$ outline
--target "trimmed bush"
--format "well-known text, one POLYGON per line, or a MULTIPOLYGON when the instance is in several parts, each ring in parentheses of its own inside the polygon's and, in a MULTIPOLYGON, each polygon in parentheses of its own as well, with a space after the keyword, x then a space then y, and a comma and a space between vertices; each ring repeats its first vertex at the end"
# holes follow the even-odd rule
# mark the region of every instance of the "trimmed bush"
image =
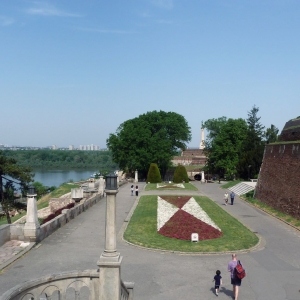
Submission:
POLYGON ((156 163, 151 163, 151 164, 148 171, 147 178, 147 182, 154 183, 158 183, 162 182, 161 177, 161 175, 158 167, 156 163))
POLYGON ((59 209, 53 213, 52 213, 46 217, 46 218, 42 220, 42 224, 44 224, 48 222, 56 217, 62 213, 62 210, 67 209, 69 209, 75 206, 75 203, 70 203, 64 207, 59 209))
POLYGON ((174 183, 182 183, 183 181, 187 183, 189 182, 189 180, 186 169, 183 165, 178 165, 175 170, 173 180, 174 183))

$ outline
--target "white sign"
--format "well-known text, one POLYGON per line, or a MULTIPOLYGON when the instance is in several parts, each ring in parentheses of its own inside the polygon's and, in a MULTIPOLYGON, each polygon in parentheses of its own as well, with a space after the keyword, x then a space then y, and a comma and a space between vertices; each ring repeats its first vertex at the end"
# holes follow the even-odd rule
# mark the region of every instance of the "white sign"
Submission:
POLYGON ((199 240, 199 238, 198 233, 192 233, 191 236, 191 241, 194 242, 198 242, 199 240))

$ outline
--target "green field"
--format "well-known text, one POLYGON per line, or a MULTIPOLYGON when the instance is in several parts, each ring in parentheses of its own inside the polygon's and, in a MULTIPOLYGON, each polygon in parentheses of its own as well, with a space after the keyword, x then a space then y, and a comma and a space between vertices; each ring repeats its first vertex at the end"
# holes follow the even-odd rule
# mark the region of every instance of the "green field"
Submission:
POLYGON ((185 252, 214 252, 233 251, 251 248, 258 243, 258 237, 237 220, 230 215, 207 197, 193 196, 197 202, 206 212, 215 223, 220 227, 224 235, 220 238, 201 241, 194 243, 173 238, 168 238, 157 233, 157 196, 142 196, 135 210, 124 234, 124 239, 131 243, 141 246, 150 248, 167 250, 185 252))

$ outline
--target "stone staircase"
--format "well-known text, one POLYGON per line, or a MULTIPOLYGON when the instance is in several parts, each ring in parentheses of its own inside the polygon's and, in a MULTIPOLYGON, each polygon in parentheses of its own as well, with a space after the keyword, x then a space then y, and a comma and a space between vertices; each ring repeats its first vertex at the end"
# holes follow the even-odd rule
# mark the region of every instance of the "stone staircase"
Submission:
POLYGON ((242 182, 228 189, 231 191, 232 191, 239 196, 251 191, 254 190, 257 183, 258 182, 242 182))

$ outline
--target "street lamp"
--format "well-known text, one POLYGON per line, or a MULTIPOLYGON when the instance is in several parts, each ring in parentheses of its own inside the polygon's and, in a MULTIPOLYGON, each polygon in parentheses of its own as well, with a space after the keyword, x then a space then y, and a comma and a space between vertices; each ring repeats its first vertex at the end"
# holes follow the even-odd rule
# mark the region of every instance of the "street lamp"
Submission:
POLYGON ((248 179, 250 182, 250 171, 251 165, 248 165, 248 179))
POLYGON ((111 173, 106 176, 106 188, 104 189, 109 190, 116 190, 118 189, 117 180, 117 175, 116 175, 112 173, 111 173))
POLYGON ((29 186, 27 194, 28 197, 33 197, 35 194, 35 187, 31 185, 32 186, 29 186))
POLYGON ((106 186, 105 190, 106 196, 106 211, 105 234, 105 248, 101 255, 97 263, 100 272, 99 276, 100 280, 99 295, 99 299, 121 299, 120 290, 121 279, 120 275, 120 270, 122 258, 116 248, 116 235, 116 195, 118 192, 117 175, 111 173, 106 176, 106 186))

